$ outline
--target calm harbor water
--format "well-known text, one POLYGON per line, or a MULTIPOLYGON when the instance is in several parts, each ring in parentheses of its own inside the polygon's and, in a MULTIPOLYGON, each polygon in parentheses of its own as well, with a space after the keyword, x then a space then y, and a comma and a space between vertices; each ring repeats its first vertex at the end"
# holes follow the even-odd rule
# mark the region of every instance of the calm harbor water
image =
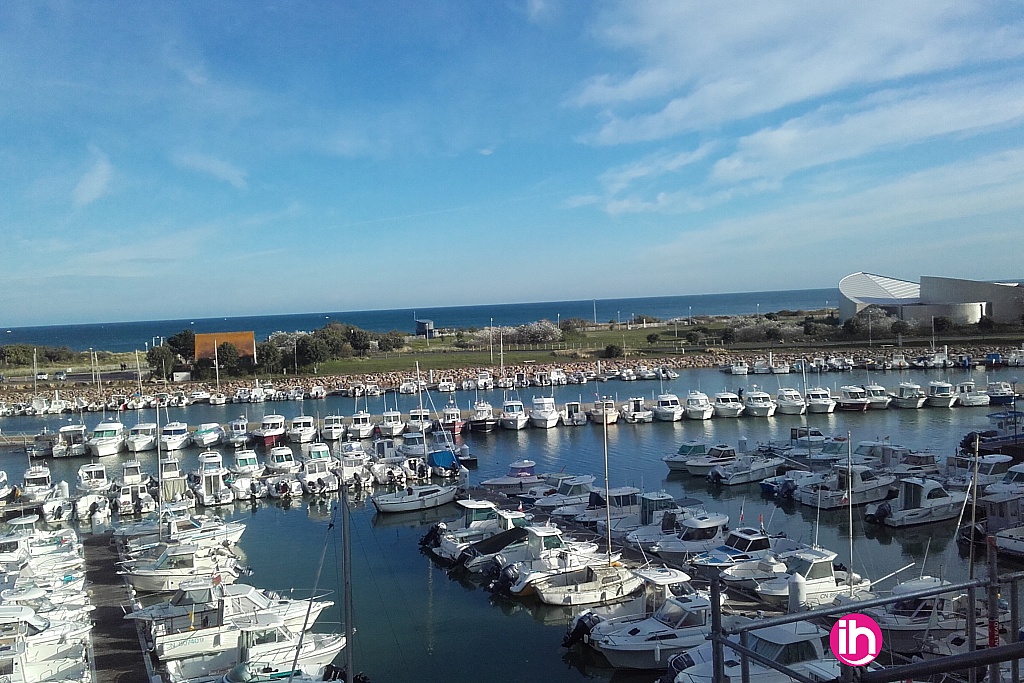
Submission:
MULTIPOLYGON (((354 500, 351 517, 355 584, 356 666, 376 681, 443 679, 451 682, 489 680, 577 681, 595 678, 625 682, 654 680, 650 673, 624 674, 567 653, 559 646, 568 612, 531 603, 500 601, 474 583, 454 580, 419 550, 417 541, 433 521, 456 516, 455 506, 397 516, 377 516, 368 501, 354 500)), ((689 438, 718 443, 788 441, 790 427, 805 424, 802 416, 610 426, 608 433, 611 483, 701 499, 709 509, 729 514, 732 526, 763 521, 767 529, 831 548, 846 565, 851 563, 847 512, 817 512, 809 507, 764 500, 755 485, 715 489, 701 479, 669 474, 661 458, 689 438)), ((299 502, 286 506, 268 501, 219 510, 225 516, 249 521, 239 546, 255 573, 247 580, 258 586, 282 590, 312 588, 320 556, 327 542, 327 561, 318 588, 340 591, 340 533, 328 528, 334 504, 299 502)), ((603 429, 587 425, 465 436, 480 465, 471 475, 471 484, 505 472, 509 462, 526 457, 537 461, 539 471, 603 473, 603 429)), ((854 441, 884 439, 916 449, 951 455, 965 432, 987 425, 988 408, 896 410, 806 416, 806 423, 827 433, 850 434, 854 441)), ((865 525, 858 510, 854 510, 852 567, 871 578, 879 578, 912 562, 917 564, 900 578, 924 572, 954 580, 967 578, 967 563, 952 540, 955 522, 902 531, 883 531, 865 525)), ((209 420, 224 423, 244 412, 254 422, 265 413, 323 415, 354 412, 353 398, 333 397, 320 401, 170 408, 170 417, 195 425, 209 420)), ((692 387, 709 393, 759 384, 773 394, 779 383, 803 390, 799 375, 733 377, 714 370, 692 370, 663 386, 682 397, 692 387)), ((872 379, 892 389, 907 376, 923 384, 941 378, 955 382, 966 376, 966 370, 937 370, 882 374, 859 371, 808 378, 809 385, 863 384, 872 379)), ((588 403, 598 393, 619 399, 661 393, 660 382, 611 382, 553 388, 557 403, 579 398, 588 403)), ((41 418, 15 417, 0 419, 3 432, 29 432, 66 425, 68 416, 41 418)), ((17 483, 28 463, 23 451, 0 451, 0 467, 17 483)), ((73 482, 82 460, 51 460, 54 478, 73 482)), ((337 605, 322 616, 320 630, 331 630, 342 618, 337 605)), ((154 418, 152 411, 121 415, 127 425, 154 418)), ((181 456, 186 467, 194 468, 198 451, 190 448, 181 456)), ((415 405, 416 397, 400 396, 397 401, 403 413, 415 405)), ((141 457, 147 471, 156 471, 154 451, 141 457)), ((519 391, 526 405, 535 393, 551 393, 548 388, 519 391)), ((480 393, 500 409, 502 391, 480 393)), ((384 399, 369 399, 370 412, 381 413, 384 399)), ((465 409, 476 395, 461 393, 455 397, 465 409)), ((112 477, 118 475, 119 458, 107 458, 112 477)), ((101 420, 100 413, 85 414, 89 429, 101 420)), ((1011 370, 991 371, 991 378, 1010 379, 1011 370)), ((433 403, 438 410, 448 398, 433 394, 433 403)), ((973 378, 982 384, 986 374, 976 372, 973 378)))
POLYGON ((437 328, 459 328, 482 327, 491 324, 513 326, 545 319, 552 320, 578 317, 603 323, 612 320, 627 320, 633 316, 647 315, 663 319, 693 315, 740 315, 782 310, 818 309, 838 305, 838 288, 656 297, 442 307, 426 309, 402 309, 229 317, 4 328, 0 345, 20 343, 68 347, 74 350, 97 349, 118 352, 141 350, 155 339, 166 338, 188 328, 200 333, 253 330, 258 341, 264 340, 275 331, 315 330, 332 321, 349 323, 368 330, 382 332, 397 330, 413 333, 416 318, 433 320, 437 328))

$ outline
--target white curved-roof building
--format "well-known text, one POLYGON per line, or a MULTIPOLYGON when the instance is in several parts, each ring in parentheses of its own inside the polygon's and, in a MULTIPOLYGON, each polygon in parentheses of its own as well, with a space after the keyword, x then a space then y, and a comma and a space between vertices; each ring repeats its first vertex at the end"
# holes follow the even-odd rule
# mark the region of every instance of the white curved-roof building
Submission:
POLYGON ((1024 309, 1024 290, 1019 283, 998 283, 930 276, 922 276, 920 284, 865 272, 858 272, 845 277, 839 282, 840 298, 839 315, 844 319, 852 317, 868 306, 876 306, 904 320, 926 320, 930 317, 944 316, 963 324, 977 323, 984 314, 997 322, 1020 322, 1024 309))

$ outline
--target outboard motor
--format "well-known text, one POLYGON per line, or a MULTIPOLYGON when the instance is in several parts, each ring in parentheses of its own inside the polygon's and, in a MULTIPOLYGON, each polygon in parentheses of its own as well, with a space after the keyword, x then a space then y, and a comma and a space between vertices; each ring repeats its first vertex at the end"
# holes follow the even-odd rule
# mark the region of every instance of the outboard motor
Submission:
POLYGON ((792 499, 797 488, 797 485, 795 481, 791 479, 785 479, 780 486, 777 496, 784 499, 792 499))
POLYGON ((891 508, 888 502, 883 502, 878 505, 873 513, 865 514, 866 521, 877 524, 882 524, 885 519, 891 514, 891 508))
POLYGON ((706 480, 710 483, 718 485, 721 484, 724 478, 724 474, 720 466, 715 466, 710 470, 706 476, 706 480))
POLYGON ((595 625, 603 620, 602 618, 591 610, 586 610, 577 616, 575 620, 570 624, 562 641, 562 646, 566 648, 571 648, 577 644, 586 641, 589 637, 595 625))
POLYGON ((431 527, 426 534, 422 536, 419 542, 420 546, 432 548, 438 547, 442 535, 446 530, 446 526, 444 522, 438 522, 431 527))
POLYGON ((668 667, 666 672, 658 679, 658 683, 674 683, 678 674, 684 670, 693 666, 695 662, 688 652, 683 652, 672 656, 667 660, 668 667))
POLYGON ((488 587, 492 592, 504 594, 508 594, 512 585, 513 585, 519 580, 519 571, 514 562, 500 568, 497 578, 490 583, 488 587))

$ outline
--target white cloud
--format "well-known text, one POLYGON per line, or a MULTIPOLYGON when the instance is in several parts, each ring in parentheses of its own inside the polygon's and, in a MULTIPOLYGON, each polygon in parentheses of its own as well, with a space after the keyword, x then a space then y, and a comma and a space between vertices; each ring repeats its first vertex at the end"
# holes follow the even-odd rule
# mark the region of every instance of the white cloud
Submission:
POLYGON ((114 169, 107 156, 99 149, 91 146, 90 150, 95 158, 93 165, 79 180, 72 192, 73 205, 78 208, 90 205, 107 194, 113 177, 114 169))
POLYGON ((571 101, 581 106, 602 106, 604 122, 589 140, 600 145, 664 139, 680 133, 747 118, 846 91, 920 76, 943 76, 948 70, 990 63, 1024 54, 1024 33, 1019 26, 1004 25, 989 6, 947 2, 854 3, 848 4, 804 2, 751 4, 728 2, 709 4, 666 0, 639 3, 625 2, 603 17, 598 32, 613 47, 636 54, 634 69, 617 74, 599 73, 583 84, 571 101))
POLYGON ((210 155, 195 153, 179 153, 173 157, 174 163, 182 168, 201 172, 228 183, 238 189, 247 189, 247 173, 233 165, 227 162, 210 155))
POLYGON ((677 171, 683 167, 690 165, 705 158, 712 151, 713 145, 707 143, 700 145, 697 149, 674 153, 662 152, 650 155, 631 163, 605 172, 599 179, 609 194, 615 195, 626 189, 636 181, 655 178, 677 171))

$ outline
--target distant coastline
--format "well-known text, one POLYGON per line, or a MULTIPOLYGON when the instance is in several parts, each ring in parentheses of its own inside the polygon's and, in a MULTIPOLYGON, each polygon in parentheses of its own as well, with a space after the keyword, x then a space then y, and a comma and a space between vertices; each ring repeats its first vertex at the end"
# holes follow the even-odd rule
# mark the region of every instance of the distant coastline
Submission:
POLYGON ((817 289, 695 295, 563 301, 405 309, 185 319, 45 326, 4 327, 0 346, 17 343, 70 348, 76 351, 99 349, 114 352, 142 351, 148 346, 185 329, 192 329, 196 332, 254 331, 258 340, 263 340, 276 331, 315 330, 331 322, 346 322, 370 331, 383 332, 398 330, 410 333, 415 331, 415 319, 431 319, 437 327, 458 328, 484 327, 490 324, 512 326, 541 320, 576 317, 603 322, 614 320, 624 321, 640 314, 665 319, 709 315, 744 315, 782 310, 817 310, 838 305, 838 288, 817 289))

